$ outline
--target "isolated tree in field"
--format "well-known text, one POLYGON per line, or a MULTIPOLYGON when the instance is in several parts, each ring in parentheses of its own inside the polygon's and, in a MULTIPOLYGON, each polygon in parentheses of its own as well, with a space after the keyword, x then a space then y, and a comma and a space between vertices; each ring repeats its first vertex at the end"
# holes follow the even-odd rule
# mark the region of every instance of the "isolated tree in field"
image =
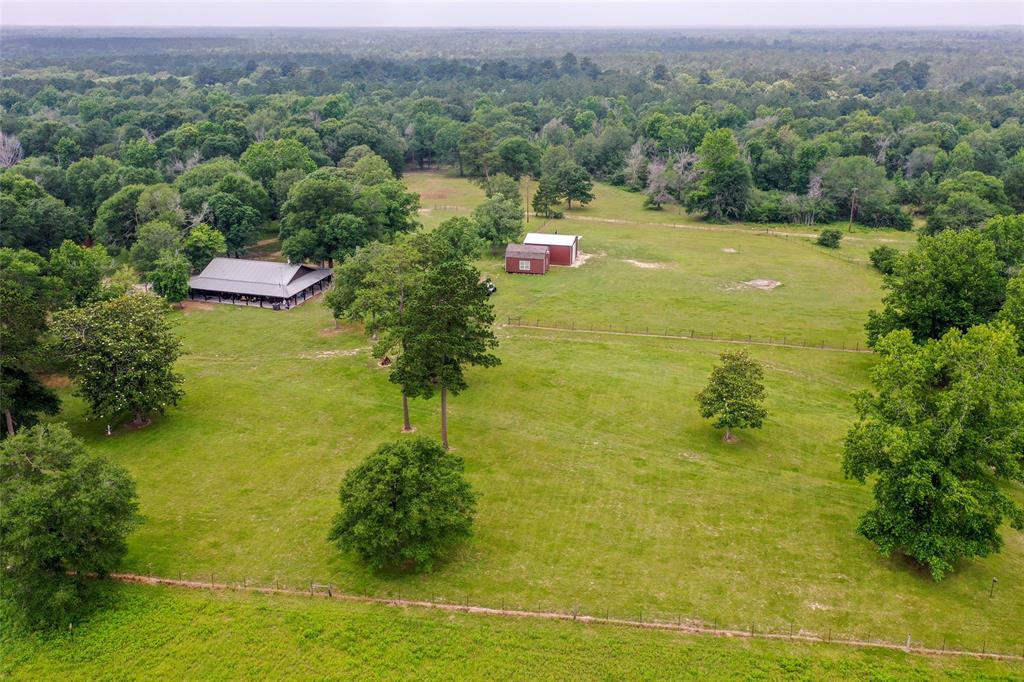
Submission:
POLYGON ((523 211, 518 196, 506 197, 496 193, 474 209, 473 219, 477 226, 480 238, 489 243, 493 251, 501 246, 517 240, 523 235, 523 211))
POLYGON ((764 372, 760 364, 743 351, 721 353, 721 364, 713 369, 707 385, 697 396, 701 417, 708 419, 713 418, 715 428, 725 428, 724 441, 730 443, 737 441, 731 430, 737 428, 760 428, 768 414, 763 405, 765 397, 763 381, 764 372))
POLYGON ((58 248, 51 251, 49 255, 49 272, 61 281, 71 304, 80 306, 99 297, 101 293, 103 279, 111 267, 111 259, 103 245, 88 247, 81 246, 69 240, 65 240, 58 248))
POLYGON ((559 192, 554 179, 550 176, 542 176, 531 201, 534 212, 538 215, 549 218, 560 218, 564 215, 555 207, 560 200, 559 192))
POLYGON ((203 270, 215 257, 225 254, 227 250, 227 242, 223 234, 206 224, 202 223, 192 228, 182 243, 182 250, 194 271, 198 272, 203 270))
POLYGON ((32 370, 41 358, 41 340, 46 328, 48 314, 61 300, 62 282, 48 275, 46 263, 41 256, 25 249, 16 250, 0 247, 0 378, 0 404, 4 417, 4 434, 14 435, 16 429, 36 423, 39 413, 55 414, 59 407, 58 397, 37 379, 32 370))
POLYGON ((164 298, 167 302, 180 305, 181 301, 188 297, 191 266, 187 258, 179 252, 170 250, 164 250, 157 259, 150 277, 154 292, 164 298))
POLYGON ((414 568, 429 570, 456 542, 470 535, 475 511, 475 495, 463 475, 463 461, 430 439, 418 437, 382 445, 361 464, 347 473, 340 489, 341 512, 334 519, 329 537, 342 551, 354 551, 375 570, 414 568))
POLYGON ((883 299, 882 312, 870 311, 867 327, 869 345, 891 331, 904 328, 910 330, 917 342, 940 337, 950 328, 966 329, 973 325, 988 322, 998 311, 1003 300, 1006 280, 1003 274, 1003 264, 996 258, 995 245, 976 230, 961 232, 946 231, 932 237, 921 237, 917 248, 899 257, 891 274, 885 275, 882 286, 887 292, 883 299))
POLYGON ((582 206, 594 201, 593 184, 590 174, 579 164, 573 162, 561 166, 556 173, 555 182, 559 189, 560 195, 565 197, 569 209, 575 199, 582 206))
POLYGON ((180 388, 183 378, 174 372, 174 363, 181 353, 181 342, 169 326, 166 303, 154 294, 132 293, 111 300, 94 303, 81 308, 64 310, 54 313, 51 327, 57 352, 67 364, 71 377, 77 381, 77 392, 89 403, 92 414, 99 416, 112 416, 126 412, 132 415, 132 425, 145 426, 147 413, 154 411, 163 413, 167 406, 176 404, 183 394, 180 388))
POLYGON ((750 168, 746 161, 740 156, 739 147, 731 130, 726 127, 708 132, 697 148, 698 160, 696 166, 699 176, 696 187, 685 197, 688 210, 703 212, 710 220, 720 221, 742 217, 747 208, 753 186, 750 168))
POLYGON ((862 482, 875 475, 875 507, 862 516, 858 532, 876 544, 884 556, 900 552, 927 566, 937 581, 954 568, 958 560, 998 552, 1003 542, 998 530, 1005 518, 1018 530, 1024 529, 1024 510, 1000 487, 1002 482, 1023 482, 1021 426, 1024 422, 1024 364, 1010 326, 997 324, 975 326, 965 333, 953 328, 940 339, 916 345, 910 330, 899 330, 879 339, 875 346, 881 360, 872 371, 874 390, 857 395, 856 406, 860 419, 846 435, 843 464, 845 475, 862 482))
POLYGON ((501 361, 489 351, 498 345, 491 328, 495 317, 485 288, 480 282, 480 274, 468 261, 453 258, 432 265, 412 295, 404 314, 400 332, 404 347, 389 378, 403 389, 404 395, 429 398, 439 389, 441 396, 441 420, 442 443, 447 450, 449 445, 447 427, 447 393, 458 394, 467 387, 463 372, 464 365, 496 366, 501 361))
POLYGON ((63 424, 36 425, 0 443, 0 563, 4 571, 4 596, 32 626, 55 626, 69 624, 87 602, 91 582, 87 574, 105 575, 115 569, 126 552, 126 537, 138 520, 135 485, 124 468, 88 453, 63 424))

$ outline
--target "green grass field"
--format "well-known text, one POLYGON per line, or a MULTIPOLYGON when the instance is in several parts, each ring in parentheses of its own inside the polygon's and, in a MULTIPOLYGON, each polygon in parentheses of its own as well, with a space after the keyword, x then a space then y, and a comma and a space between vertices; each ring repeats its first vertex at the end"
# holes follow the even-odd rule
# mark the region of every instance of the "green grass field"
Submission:
MULTIPOLYGON (((735 627, 821 633, 966 648, 1019 652, 1024 632, 1024 536, 1007 528, 1002 554, 962 564, 940 584, 902 558, 884 559, 856 532, 857 518, 871 503, 870 487, 842 479, 841 441, 853 418, 851 393, 866 386, 871 355, 753 345, 750 352, 767 366, 769 421, 730 447, 697 413, 694 400, 723 343, 499 327, 501 367, 469 371, 469 391, 450 400, 451 439, 481 500, 474 536, 432 574, 373 574, 325 541, 342 475, 383 441, 400 437, 401 406, 398 392, 369 355, 369 342, 354 328, 336 330, 326 308, 314 302, 284 313, 207 304, 175 315, 188 352, 178 364, 186 379, 183 403, 145 429, 103 436, 105 423, 87 421, 81 401, 66 395, 64 418, 95 451, 127 466, 137 480, 145 522, 130 538, 125 570, 168 576, 303 585, 312 579, 354 592, 449 600, 638 618, 693 618, 735 627), (992 599, 988 591, 993 576, 1000 582, 992 599)), ((576 211, 557 227, 584 235, 584 251, 601 254, 577 269, 557 268, 545 277, 503 275, 497 258, 481 262, 500 287, 494 300, 501 323, 508 316, 603 326, 660 328, 852 341, 861 338, 866 311, 880 301, 879 278, 862 263, 825 252, 802 238, 759 236, 754 228, 711 230, 577 220, 576 211), (766 277, 784 281, 775 291, 730 290, 729 282, 766 277), (665 265, 659 269, 638 267, 625 259, 665 265)), ((845 653, 772 654, 758 645, 686 642, 679 664, 722 646, 750 665, 761 655, 812 666, 807 676, 824 677, 845 653)), ((425 196, 422 205, 471 206, 483 193, 465 181, 415 173, 408 182, 425 196)), ((587 215, 622 215, 631 200, 636 221, 647 220, 638 196, 603 186, 587 215)), ((413 424, 427 436, 439 433, 438 402, 412 401, 413 424)), ((254 602, 219 602, 226 623, 268 617, 254 602)), ((528 656, 535 637, 532 623, 495 625, 528 656)), ((55 660, 55 651, 22 642, 20 671, 55 660)), ((191 597, 162 596, 154 609, 198 609, 191 597)), ((366 607, 381 631, 400 641, 401 619, 384 620, 366 607)), ((433 614, 403 614, 427 633, 443 619, 433 614)), ((868 241, 908 238, 892 233, 857 235, 868 241)), ((608 666, 630 666, 629 658, 607 653, 608 666)), ((132 609, 149 609, 133 591, 132 609)), ((118 628, 97 615, 95 628, 118 628)), ((768 661, 765 676, 784 676, 768 661)), ((897 655, 884 663, 899 667, 907 659, 897 655)))
POLYGON ((896 651, 860 650, 837 646, 700 637, 627 628, 500 618, 289 597, 184 591, 167 588, 131 586, 111 596, 110 611, 89 620, 70 633, 26 637, 0 633, 4 655, 0 664, 0 675, 10 680, 203 679, 313 679, 382 680, 455 679, 583 680, 746 679, 754 680, 889 679, 912 680, 947 679, 998 680, 1024 675, 1020 664, 970 659, 915 656, 896 651))

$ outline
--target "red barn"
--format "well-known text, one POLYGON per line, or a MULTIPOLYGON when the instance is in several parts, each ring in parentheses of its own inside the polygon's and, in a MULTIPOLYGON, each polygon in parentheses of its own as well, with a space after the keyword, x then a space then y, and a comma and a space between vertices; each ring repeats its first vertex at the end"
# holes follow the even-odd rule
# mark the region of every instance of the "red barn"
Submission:
POLYGON ((506 249, 505 256, 505 265, 507 273, 545 274, 548 270, 550 262, 550 252, 547 246, 516 244, 509 244, 506 249))
POLYGON ((547 246, 550 251, 550 265, 574 265, 578 255, 578 245, 580 237, 576 235, 570 235, 539 233, 529 233, 523 241, 524 245, 547 246))

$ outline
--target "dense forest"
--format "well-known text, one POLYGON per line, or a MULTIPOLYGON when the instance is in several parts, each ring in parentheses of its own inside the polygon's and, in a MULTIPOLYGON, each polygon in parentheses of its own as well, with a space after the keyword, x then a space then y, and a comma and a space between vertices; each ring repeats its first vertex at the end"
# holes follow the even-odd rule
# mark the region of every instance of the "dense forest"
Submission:
POLYGON ((651 209, 675 202, 712 220, 819 223, 841 220, 909 230, 919 216, 929 232, 979 225, 993 216, 1024 210, 1024 56, 1019 31, 835 32, 798 31, 711 33, 488 31, 388 31, 145 31, 133 33, 7 29, 1 94, 4 225, 2 244, 46 253, 66 239, 99 241, 114 249, 131 247, 145 223, 162 222, 176 229, 207 223, 224 234, 230 251, 238 254, 257 237, 259 226, 279 217, 288 256, 328 261, 381 234, 410 227, 399 215, 415 200, 364 162, 363 177, 317 168, 349 167, 371 151, 398 177, 406 167, 449 167, 472 177, 533 175, 542 182, 533 207, 555 217, 559 200, 586 199, 591 176, 644 193, 651 209), (361 206, 286 206, 292 188, 322 191, 332 183, 376 185, 382 199, 361 206), (317 210, 345 210, 363 221, 330 238, 310 221, 317 210))

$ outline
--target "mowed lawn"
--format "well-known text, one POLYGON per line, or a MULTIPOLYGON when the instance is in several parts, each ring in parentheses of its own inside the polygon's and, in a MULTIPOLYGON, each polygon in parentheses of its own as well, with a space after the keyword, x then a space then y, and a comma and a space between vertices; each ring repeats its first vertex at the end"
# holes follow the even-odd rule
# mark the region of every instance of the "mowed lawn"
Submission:
MULTIPOLYGON (((588 260, 578 268, 553 268, 547 276, 505 275, 503 258, 484 258, 479 267, 496 282, 503 294, 495 300, 498 315, 532 324, 706 336, 769 339, 800 343, 864 347, 867 310, 881 307, 880 276, 866 265, 868 250, 884 243, 907 249, 915 236, 899 232, 857 230, 838 251, 815 246, 812 231, 794 226, 780 226, 785 236, 767 232, 763 226, 737 225, 708 225, 672 210, 644 211, 641 195, 598 184, 594 204, 566 212, 566 219, 548 220, 532 217, 527 230, 581 234, 580 248, 588 260), (770 291, 747 284, 761 279, 780 283, 770 291)), ((481 189, 469 181, 430 173, 413 173, 406 176, 410 187, 422 195, 421 219, 428 228, 453 215, 467 215, 484 197, 481 189)))
MULTIPOLYGON (((850 393, 865 385, 871 355, 755 346, 750 351, 766 365, 770 417, 763 431, 742 433, 741 443, 728 447, 696 411, 694 398, 724 345, 708 342, 499 329, 501 367, 469 371, 470 390, 451 400, 451 439, 481 500, 474 537, 431 574, 376 576, 326 542, 342 475, 383 441, 400 437, 400 394, 369 355, 368 341, 355 330, 335 331, 327 310, 315 302, 287 312, 211 305, 176 314, 189 353, 180 362, 187 394, 181 405, 146 429, 103 436, 104 423, 86 421, 80 401, 68 399, 65 416, 94 450, 128 466, 138 482, 145 522, 130 539, 126 569, 165 575, 306 585, 311 580, 351 591, 566 611, 572 609, 637 618, 698 618, 731 626, 797 630, 893 639, 989 649, 1018 647, 1024 619, 1024 545, 1020 534, 1006 529, 1007 545, 999 556, 965 563, 940 584, 901 559, 885 560, 855 532, 858 515, 870 505, 870 488, 841 478, 840 443, 852 416, 850 393), (995 597, 987 597, 993 576, 1000 580, 995 597)), ((424 435, 438 435, 438 400, 413 402, 413 422, 424 435)), ((504 282, 498 297, 525 296, 513 290, 529 277, 504 282)))
POLYGON ((167 588, 126 586, 113 596, 111 610, 81 624, 74 631, 26 638, 0 633, 0 675, 10 680, 197 679, 344 679, 348 680, 495 679, 537 680, 874 679, 1010 679, 1023 673, 1020 663, 947 657, 926 657, 894 651, 862 650, 836 646, 710 638, 628 628, 498 618, 290 597, 184 591, 167 588))

